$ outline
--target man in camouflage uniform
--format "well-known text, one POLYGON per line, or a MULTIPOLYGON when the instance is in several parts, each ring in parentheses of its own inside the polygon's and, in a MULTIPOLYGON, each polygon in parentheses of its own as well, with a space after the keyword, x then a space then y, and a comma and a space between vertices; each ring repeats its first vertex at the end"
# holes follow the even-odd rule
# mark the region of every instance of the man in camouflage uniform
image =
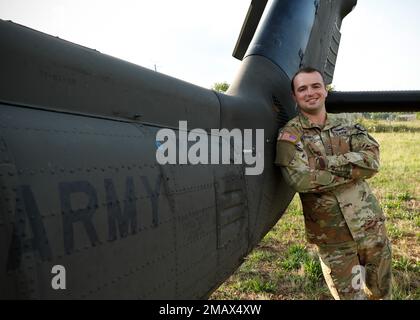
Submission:
POLYGON ((363 126, 353 123, 344 115, 327 114, 325 108, 327 92, 322 75, 318 70, 311 68, 303 68, 292 78, 292 94, 299 108, 299 115, 287 123, 278 135, 276 164, 280 166, 285 179, 300 195, 303 209, 307 240, 317 245, 322 268, 326 282, 335 299, 389 299, 391 288, 391 250, 384 223, 385 218, 377 200, 364 180, 379 172, 379 145, 363 126))

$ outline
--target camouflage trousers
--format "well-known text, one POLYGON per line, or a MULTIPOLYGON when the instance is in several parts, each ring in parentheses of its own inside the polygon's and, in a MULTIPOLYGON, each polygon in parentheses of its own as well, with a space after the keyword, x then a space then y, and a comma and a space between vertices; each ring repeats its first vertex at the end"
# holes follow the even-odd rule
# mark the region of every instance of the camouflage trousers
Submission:
POLYGON ((352 241, 335 244, 323 244, 318 246, 318 251, 322 269, 325 280, 331 293, 336 300, 362 300, 391 299, 391 247, 389 241, 386 237, 378 241, 377 235, 375 238, 367 237, 358 241, 352 241))

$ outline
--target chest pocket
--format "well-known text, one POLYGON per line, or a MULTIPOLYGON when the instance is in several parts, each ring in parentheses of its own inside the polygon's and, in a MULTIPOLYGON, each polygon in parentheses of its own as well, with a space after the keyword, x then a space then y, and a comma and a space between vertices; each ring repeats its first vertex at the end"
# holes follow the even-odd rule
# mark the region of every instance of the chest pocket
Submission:
POLYGON ((315 132, 309 132, 307 130, 301 138, 301 140, 304 146, 304 148, 309 158, 315 157, 318 156, 323 156, 326 154, 322 139, 321 138, 319 134, 315 132))

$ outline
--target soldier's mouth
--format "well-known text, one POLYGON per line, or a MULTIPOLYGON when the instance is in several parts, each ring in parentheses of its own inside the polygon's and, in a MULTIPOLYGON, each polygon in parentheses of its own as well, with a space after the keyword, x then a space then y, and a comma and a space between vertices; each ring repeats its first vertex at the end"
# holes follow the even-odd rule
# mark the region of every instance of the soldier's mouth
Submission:
POLYGON ((315 98, 307 100, 308 103, 313 104, 317 102, 318 100, 318 98, 315 98))

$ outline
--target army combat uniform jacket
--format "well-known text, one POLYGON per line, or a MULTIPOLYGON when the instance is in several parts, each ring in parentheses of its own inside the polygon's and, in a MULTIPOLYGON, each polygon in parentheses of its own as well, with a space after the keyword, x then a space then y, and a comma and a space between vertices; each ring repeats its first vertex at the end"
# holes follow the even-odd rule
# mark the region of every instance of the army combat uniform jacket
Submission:
POLYGON ((367 132, 363 126, 353 123, 344 115, 327 114, 327 119, 324 127, 311 123, 304 115, 300 115, 289 121, 279 134, 277 144, 277 153, 275 163, 281 167, 284 178, 300 195, 302 203, 305 222, 306 234, 309 242, 319 245, 363 240, 367 236, 375 242, 381 242, 385 239, 384 216, 377 200, 364 180, 371 177, 379 170, 379 145, 367 132))

